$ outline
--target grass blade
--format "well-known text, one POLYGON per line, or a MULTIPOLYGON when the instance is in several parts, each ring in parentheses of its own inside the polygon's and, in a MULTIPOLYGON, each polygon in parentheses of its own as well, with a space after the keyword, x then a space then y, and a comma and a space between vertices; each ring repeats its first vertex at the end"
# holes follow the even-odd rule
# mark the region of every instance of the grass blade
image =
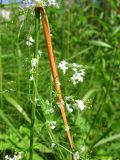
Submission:
POLYGON ((30 123, 30 119, 26 113, 23 109, 14 99, 7 95, 4 95, 4 96, 7 101, 8 102, 18 110, 22 115, 25 119, 27 121, 30 123))
POLYGON ((101 140, 97 143, 94 145, 94 148, 104 144, 115 140, 120 139, 120 133, 115 135, 114 135, 107 138, 101 140))

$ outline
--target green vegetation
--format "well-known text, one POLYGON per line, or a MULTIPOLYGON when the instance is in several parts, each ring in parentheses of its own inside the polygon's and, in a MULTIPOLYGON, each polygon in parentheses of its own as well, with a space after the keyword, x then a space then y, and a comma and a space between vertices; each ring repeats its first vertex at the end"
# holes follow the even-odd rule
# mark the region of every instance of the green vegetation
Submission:
MULTIPOLYGON (((117 1, 111 0, 107 0, 105 4, 84 4, 83 7, 78 2, 71 5, 64 3, 60 3, 60 8, 46 7, 46 10, 50 25, 54 50, 57 66, 59 65, 59 62, 65 60, 68 64, 68 68, 65 75, 58 67, 63 97, 65 102, 65 107, 68 103, 73 111, 66 107, 66 111, 71 134, 74 143, 73 148, 77 160, 78 153, 78 160, 120 160, 120 97, 119 99, 120 85, 120 5, 117 1), (73 63, 84 66, 85 74, 83 82, 74 85, 70 79, 73 73, 72 70, 73 63), (81 99, 86 107, 82 110, 74 103, 81 99)), ((57 102, 57 94, 55 91, 51 73, 45 41, 42 27, 40 22, 39 36, 35 35, 35 22, 34 7, 24 9, 16 5, 10 6, 1 5, 0 10, 9 10, 12 16, 7 20, 1 16, 0 19, 0 160, 4 160, 6 155, 12 156, 16 153, 22 152, 22 160, 28 160, 30 152, 30 129, 34 135, 34 139, 31 141, 33 152, 33 160, 71 160, 71 153, 67 139, 64 125, 57 102), (33 112, 32 119, 35 122, 33 131, 31 127, 31 108, 33 112), (36 57, 37 61, 33 66, 33 60, 31 65, 31 60, 36 57), (35 80, 30 80, 32 75, 35 80), (32 37, 33 41, 28 39, 32 37)))

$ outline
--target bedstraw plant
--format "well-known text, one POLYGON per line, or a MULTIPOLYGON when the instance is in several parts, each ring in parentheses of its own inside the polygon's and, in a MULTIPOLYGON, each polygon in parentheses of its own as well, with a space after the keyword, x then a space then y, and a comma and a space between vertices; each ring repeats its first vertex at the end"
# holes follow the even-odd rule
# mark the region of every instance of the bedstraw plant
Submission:
POLYGON ((119 71, 120 65, 120 47, 119 43, 120 35, 120 27, 119 23, 120 17, 120 4, 118 0, 97 1, 80 1, 76 0, 58 1, 51 0, 45 1, 39 1, 35 0, 34 5, 27 6, 25 3, 21 6, 17 4, 5 5, 0 5, 0 160, 90 160, 120 160, 120 130, 119 93, 120 87, 119 83, 120 75, 119 71), (55 55, 55 62, 53 58, 53 50, 55 55))

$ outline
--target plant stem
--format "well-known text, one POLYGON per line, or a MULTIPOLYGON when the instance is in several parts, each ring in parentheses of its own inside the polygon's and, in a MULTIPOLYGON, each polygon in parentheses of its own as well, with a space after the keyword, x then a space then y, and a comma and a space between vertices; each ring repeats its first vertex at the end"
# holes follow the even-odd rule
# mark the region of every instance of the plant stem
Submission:
MULTIPOLYGON (((2 47, 0 45, 0 93, 1 91, 0 96, 0 101, 2 107, 2 47)), ((0 34, 0 43, 2 40, 2 36, 0 34)))
MULTIPOLYGON (((29 160, 33 160, 33 152, 34 136, 34 131, 35 117, 36 107, 35 100, 37 92, 37 90, 35 86, 35 83, 37 87, 38 81, 37 73, 38 67, 36 67, 36 72, 32 85, 33 90, 32 91, 32 95, 33 99, 32 97, 33 104, 32 102, 31 117, 31 122, 30 137, 30 155, 29 160)), ((38 52, 39 42, 39 38, 40 22, 40 13, 38 9, 39 8, 35 8, 35 47, 34 58, 37 58, 38 52)))

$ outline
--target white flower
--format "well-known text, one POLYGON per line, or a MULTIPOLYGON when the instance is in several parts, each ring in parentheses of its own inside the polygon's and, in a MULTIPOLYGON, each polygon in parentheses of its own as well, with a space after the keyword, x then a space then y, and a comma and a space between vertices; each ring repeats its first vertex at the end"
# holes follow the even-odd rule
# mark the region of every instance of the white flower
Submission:
POLYGON ((42 53, 42 51, 40 50, 38 50, 39 57, 41 57, 42 53))
POLYGON ((22 158, 22 153, 20 151, 17 155, 16 153, 13 157, 11 157, 7 155, 5 156, 5 160, 21 160, 22 158))
POLYGON ((60 107, 58 108, 62 108, 64 104, 64 101, 62 99, 61 102, 60 102, 56 104, 60 107))
POLYGON ((29 37, 28 40, 33 43, 34 41, 35 40, 31 37, 29 37))
POLYGON ((70 106, 70 104, 66 103, 66 108, 70 113, 74 111, 73 110, 70 106))
POLYGON ((32 68, 33 67, 37 67, 35 66, 39 63, 38 62, 37 58, 33 58, 31 61, 32 68))
POLYGON ((30 81, 33 81, 34 80, 34 76, 32 74, 30 77, 30 81))
POLYGON ((10 10, 2 9, 1 7, 0 12, 0 14, 4 19, 9 21, 11 18, 10 16, 11 12, 10 10))
POLYGON ((84 74, 85 76, 85 71, 82 67, 82 65, 79 65, 75 63, 72 64, 73 68, 72 69, 74 72, 73 76, 70 78, 74 85, 80 82, 83 82, 84 74))
POLYGON ((68 125, 65 129, 65 131, 69 131, 70 127, 68 125))
POLYGON ((67 65, 68 63, 64 60, 60 62, 58 66, 58 68, 60 68, 63 72, 65 74, 67 69, 68 69, 67 65))
POLYGON ((31 68, 30 71, 31 74, 34 70, 34 68, 31 68))
POLYGON ((50 121, 49 124, 51 129, 54 130, 56 127, 56 121, 50 121))
POLYGON ((26 43, 26 45, 31 46, 33 44, 31 42, 27 40, 26 43))
POLYGON ((84 110, 85 106, 86 107, 83 102, 84 101, 79 100, 75 100, 75 102, 74 106, 77 106, 81 111, 84 110))
POLYGON ((80 150, 81 150, 82 153, 85 149, 85 146, 82 146, 80 150))
POLYGON ((50 105, 50 102, 47 100, 45 101, 47 105, 50 105))
POLYGON ((79 152, 77 152, 79 151, 75 152, 74 156, 74 160, 79 160, 80 158, 79 152))
POLYGON ((51 6, 53 5, 54 6, 58 8, 59 8, 59 6, 57 2, 55 1, 57 0, 48 0, 48 5, 51 6))
POLYGON ((30 38, 27 38, 26 45, 31 46, 34 42, 34 41, 32 37, 28 37, 30 38))
POLYGON ((37 107, 40 107, 39 99, 35 97, 34 101, 37 107))
POLYGON ((7 154, 5 157, 5 160, 9 159, 9 156, 7 154))
POLYGON ((59 8, 59 6, 57 2, 55 1, 57 0, 46 0, 46 3, 45 0, 35 0, 35 4, 37 5, 48 6, 53 6, 59 8))
POLYGON ((53 142, 52 141, 51 148, 53 148, 57 145, 53 142))
POLYGON ((53 108, 49 108, 51 109, 47 109, 46 112, 48 114, 52 114, 54 112, 53 108))
POLYGON ((73 68, 74 73, 72 77, 70 78, 72 81, 74 85, 80 82, 83 82, 83 80, 85 73, 84 69, 80 68, 81 69, 73 68))
POLYGON ((57 81, 56 84, 58 86, 60 86, 61 85, 59 81, 57 81))

